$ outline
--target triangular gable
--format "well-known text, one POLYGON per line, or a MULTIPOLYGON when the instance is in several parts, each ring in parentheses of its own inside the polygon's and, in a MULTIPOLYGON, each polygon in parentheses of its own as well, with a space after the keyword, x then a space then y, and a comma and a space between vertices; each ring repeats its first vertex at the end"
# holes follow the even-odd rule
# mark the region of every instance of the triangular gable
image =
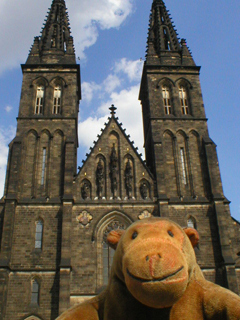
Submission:
POLYGON ((122 126, 118 121, 112 105, 111 112, 111 116, 105 126, 91 150, 87 157, 75 180, 75 200, 80 200, 84 201, 93 200, 132 200, 143 200, 152 199, 154 195, 154 183, 152 174, 146 166, 140 155, 129 138, 122 126))

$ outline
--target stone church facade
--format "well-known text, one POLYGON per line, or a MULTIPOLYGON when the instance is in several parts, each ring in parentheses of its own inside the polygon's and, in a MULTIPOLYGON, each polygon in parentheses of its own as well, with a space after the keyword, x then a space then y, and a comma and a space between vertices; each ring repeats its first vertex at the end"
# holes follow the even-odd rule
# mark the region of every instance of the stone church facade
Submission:
POLYGON ((106 244, 106 233, 115 228, 125 228, 134 221, 151 216, 169 217, 184 227, 188 225, 196 228, 200 235, 200 243, 196 251, 197 258, 206 278, 239 293, 240 277, 240 224, 230 216, 229 203, 223 193, 215 144, 209 136, 199 79, 200 68, 196 65, 184 39, 179 41, 163 0, 154 0, 151 9, 146 59, 144 65, 139 97, 142 107, 146 161, 143 161, 116 115, 116 107, 110 107, 109 118, 81 168, 77 169, 78 125, 79 102, 81 95, 80 67, 76 62, 73 41, 69 27, 69 21, 64 0, 53 0, 41 36, 35 38, 26 63, 22 65, 23 78, 16 137, 10 143, 4 196, 0 202, 0 319, 8 320, 23 319, 34 320, 38 319, 47 320, 54 319, 69 307, 99 292, 106 286, 113 252, 106 244))

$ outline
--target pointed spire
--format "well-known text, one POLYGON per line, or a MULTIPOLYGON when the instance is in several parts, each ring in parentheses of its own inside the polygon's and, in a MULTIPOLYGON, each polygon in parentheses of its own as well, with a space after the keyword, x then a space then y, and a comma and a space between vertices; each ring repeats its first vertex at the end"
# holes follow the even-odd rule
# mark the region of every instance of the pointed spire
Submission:
POLYGON ((64 0, 53 0, 50 8, 46 17, 41 36, 35 38, 34 43, 31 49, 28 59, 26 63, 49 63, 53 64, 70 63, 68 64, 76 63, 75 54, 73 43, 73 39, 71 35, 69 20, 66 6, 64 0))
POLYGON ((185 65, 195 65, 195 63, 192 57, 192 55, 188 47, 185 39, 181 39, 182 55, 182 64, 185 65))
POLYGON ((177 65, 182 64, 181 54, 183 49, 179 41, 178 35, 172 20, 163 0, 153 0, 152 8, 151 10, 149 28, 147 44, 146 62, 152 64, 159 64, 159 63, 167 65, 170 64, 175 64, 177 65))

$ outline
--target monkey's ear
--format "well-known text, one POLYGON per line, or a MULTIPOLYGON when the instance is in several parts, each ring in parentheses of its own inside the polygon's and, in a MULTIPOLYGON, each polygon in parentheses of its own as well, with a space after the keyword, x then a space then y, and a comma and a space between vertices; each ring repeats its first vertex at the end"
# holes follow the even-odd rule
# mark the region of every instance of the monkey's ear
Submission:
POLYGON ((199 241, 199 235, 196 229, 190 228, 185 228, 184 231, 188 237, 190 241, 192 244, 193 248, 194 248, 198 245, 199 241))
POLYGON ((107 242, 111 248, 114 248, 112 249, 116 250, 118 243, 120 239, 125 232, 125 230, 119 229, 115 229, 117 230, 113 230, 108 234, 107 238, 107 242))

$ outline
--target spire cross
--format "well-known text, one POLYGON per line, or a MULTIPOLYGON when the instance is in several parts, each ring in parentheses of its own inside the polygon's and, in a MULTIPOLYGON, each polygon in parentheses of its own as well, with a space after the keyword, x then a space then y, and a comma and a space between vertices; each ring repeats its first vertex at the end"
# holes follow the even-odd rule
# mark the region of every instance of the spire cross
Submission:
POLYGON ((109 109, 111 112, 112 117, 117 113, 114 111, 118 109, 112 104, 110 108, 109 109))

